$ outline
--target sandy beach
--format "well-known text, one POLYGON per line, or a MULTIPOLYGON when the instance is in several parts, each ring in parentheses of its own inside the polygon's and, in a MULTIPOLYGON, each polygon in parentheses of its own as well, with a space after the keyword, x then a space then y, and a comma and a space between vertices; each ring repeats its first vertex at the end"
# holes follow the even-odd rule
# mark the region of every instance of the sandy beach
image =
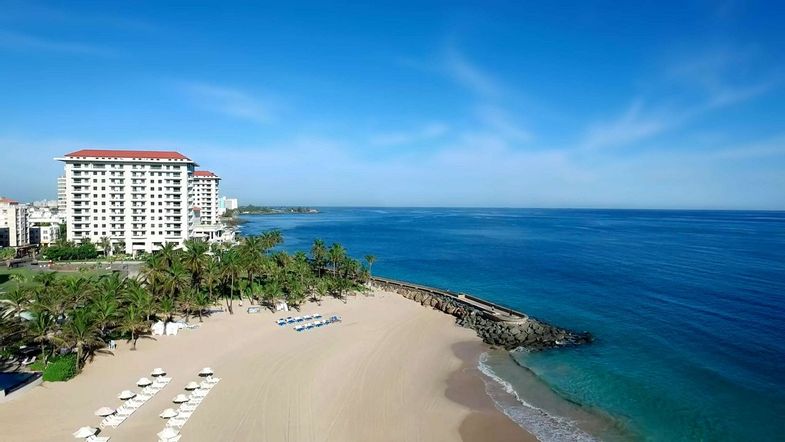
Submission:
POLYGON ((173 381, 116 429, 108 428, 100 433, 114 441, 154 440, 166 422, 157 416, 163 409, 174 406, 171 401, 189 381, 198 380, 197 371, 210 365, 221 380, 182 429, 183 441, 402 441, 477 441, 536 440, 493 407, 475 364, 484 346, 471 330, 455 326, 453 318, 391 293, 376 292, 374 296, 351 296, 347 303, 332 299, 305 305, 299 314, 341 315, 344 322, 301 333, 275 325, 273 313, 248 314, 239 306, 234 315, 219 313, 206 320, 199 329, 182 331, 179 335, 140 340, 136 352, 122 341, 113 355, 99 355, 78 377, 66 383, 47 383, 12 401, 0 405, 3 440, 16 441, 73 440, 71 433, 83 425, 97 426, 99 419, 92 413, 101 406, 118 407, 122 402, 115 397, 123 389, 139 390, 134 382, 157 366, 164 367, 173 381))

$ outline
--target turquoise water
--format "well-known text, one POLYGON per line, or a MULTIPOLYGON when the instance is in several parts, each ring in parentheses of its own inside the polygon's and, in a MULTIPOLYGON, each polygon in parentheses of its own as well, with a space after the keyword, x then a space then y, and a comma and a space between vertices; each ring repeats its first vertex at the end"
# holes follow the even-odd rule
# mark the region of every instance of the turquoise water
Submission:
POLYGON ((498 209, 325 209, 319 215, 248 216, 241 233, 257 233, 274 227, 283 230, 287 250, 307 249, 314 238, 341 242, 356 256, 377 255, 373 273, 470 293, 504 304, 561 326, 592 332, 598 339, 593 345, 542 353, 488 354, 486 362, 505 388, 518 396, 513 404, 499 395, 500 403, 520 422, 547 440, 573 440, 585 431, 604 439, 782 441, 785 422, 785 212, 642 211, 498 209))

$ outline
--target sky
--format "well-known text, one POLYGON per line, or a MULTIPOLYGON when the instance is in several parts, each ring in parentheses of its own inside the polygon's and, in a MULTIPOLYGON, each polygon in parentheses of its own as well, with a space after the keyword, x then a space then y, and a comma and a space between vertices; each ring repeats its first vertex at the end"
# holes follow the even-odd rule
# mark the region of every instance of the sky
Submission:
POLYGON ((222 177, 222 193, 248 203, 271 205, 754 209, 785 210, 785 2, 414 2, 311 2, 75 1, 49 2, 0 0, 0 194, 25 201, 56 197, 56 180, 63 166, 52 158, 83 148, 177 150, 222 177))

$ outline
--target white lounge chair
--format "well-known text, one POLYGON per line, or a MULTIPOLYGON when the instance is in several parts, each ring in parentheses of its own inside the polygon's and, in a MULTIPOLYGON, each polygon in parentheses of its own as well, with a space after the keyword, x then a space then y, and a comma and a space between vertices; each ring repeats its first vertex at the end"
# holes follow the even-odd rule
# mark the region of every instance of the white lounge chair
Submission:
POLYGON ((171 419, 167 422, 166 426, 171 427, 177 428, 181 428, 183 427, 187 420, 187 419, 176 417, 171 419))

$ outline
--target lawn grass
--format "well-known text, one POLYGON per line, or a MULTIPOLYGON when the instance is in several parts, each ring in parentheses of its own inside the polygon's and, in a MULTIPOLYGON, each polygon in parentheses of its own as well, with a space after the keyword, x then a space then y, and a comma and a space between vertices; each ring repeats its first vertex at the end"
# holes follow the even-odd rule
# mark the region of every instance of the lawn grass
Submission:
MULTIPOLYGON (((30 278, 42 271, 36 271, 26 268, 0 268, 0 293, 7 291, 14 287, 16 283, 10 279, 12 274, 23 274, 30 278)), ((66 271, 46 270, 49 271, 54 271, 58 273, 58 277, 63 277, 69 275, 77 275, 86 277, 103 275, 111 273, 111 271, 101 270, 73 271, 66 271)))

